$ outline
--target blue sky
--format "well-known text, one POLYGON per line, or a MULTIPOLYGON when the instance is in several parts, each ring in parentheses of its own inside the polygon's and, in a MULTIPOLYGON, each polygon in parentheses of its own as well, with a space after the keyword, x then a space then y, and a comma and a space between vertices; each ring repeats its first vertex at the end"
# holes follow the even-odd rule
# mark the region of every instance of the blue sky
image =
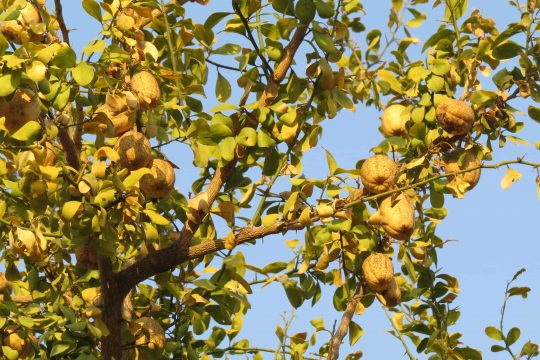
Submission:
MULTIPOLYGON (((449 214, 439 227, 439 237, 457 239, 439 253, 440 264, 444 271, 460 279, 461 293, 456 301, 462 312, 461 320, 453 330, 463 332, 466 344, 483 350, 484 359, 506 359, 507 355, 490 353, 489 348, 493 342, 484 335, 484 327, 497 324, 506 281, 521 267, 528 269, 519 282, 532 288, 529 299, 512 299, 507 312, 506 330, 514 326, 521 326, 522 336, 516 349, 526 340, 540 341, 538 326, 540 319, 540 260, 540 237, 538 228, 540 202, 536 196, 535 174, 527 168, 522 168, 523 178, 504 192, 499 183, 505 170, 484 170, 479 185, 463 199, 445 199, 449 214)), ((377 130, 380 114, 373 109, 366 109, 359 105, 354 113, 343 111, 336 118, 325 122, 324 136, 320 144, 334 155, 340 167, 352 168, 357 160, 369 156, 369 150, 383 139, 377 130)), ((244 329, 240 335, 250 339, 254 345, 262 347, 275 347, 278 341, 274 334, 276 324, 282 324, 280 317, 285 311, 290 316, 291 309, 280 284, 272 284, 264 288, 255 288, 251 297, 252 309, 244 319, 244 329)), ((375 304, 363 315, 354 318, 367 332, 354 349, 362 349, 365 359, 404 359, 400 343, 384 332, 391 327, 379 306, 375 304)), ((285 245, 284 240, 304 237, 300 233, 269 237, 252 246, 241 247, 248 262, 259 265, 285 258, 289 259, 292 254, 285 245)), ((79 49, 98 35, 98 23, 84 12, 78 0, 63 1, 65 16, 68 27, 75 28, 71 35, 74 46, 79 49)), ((308 320, 322 316, 329 327, 342 316, 332 308, 331 291, 326 293, 314 309, 306 306, 296 311, 291 333, 313 329, 308 320)), ((500 28, 508 21, 518 21, 519 17, 505 0, 469 0, 469 11, 478 7, 486 17, 493 17, 500 28)), ((181 189, 191 189, 191 183, 197 176, 195 169, 191 168, 192 154, 186 147, 172 146, 165 151, 182 168, 177 174, 177 186, 181 189)), ((368 29, 385 25, 390 0, 385 1, 365 1, 367 13, 363 20, 368 29)), ((306 154, 304 162, 305 173, 309 177, 326 177, 324 150, 320 147, 306 154)), ((514 158, 526 154, 527 160, 540 162, 539 152, 532 147, 509 145, 504 149, 496 152, 494 161, 514 158)), ((227 9, 231 2, 214 0, 206 7, 188 5, 188 14, 193 14, 198 22, 202 22, 212 12, 227 9)), ((436 20, 442 17, 439 10, 429 14, 426 23, 412 34, 424 41, 439 24, 436 20)), ((521 136, 533 144, 540 139, 540 125, 523 116, 518 119, 527 123, 521 136)), ((208 90, 207 110, 216 104, 211 81, 208 90)), ((524 112, 529 102, 519 102, 514 105, 524 112)), ((484 87, 491 88, 491 82, 487 79, 484 87)), ((348 353, 346 345, 341 354, 348 353)), ((363 43, 363 35, 358 42, 363 43)))

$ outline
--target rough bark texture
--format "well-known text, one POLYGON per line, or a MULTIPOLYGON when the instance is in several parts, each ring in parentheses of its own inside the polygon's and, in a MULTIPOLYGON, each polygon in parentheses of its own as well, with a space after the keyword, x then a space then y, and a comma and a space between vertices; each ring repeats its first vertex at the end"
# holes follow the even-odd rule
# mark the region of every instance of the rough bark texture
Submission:
POLYGON ((101 354, 103 359, 108 360, 121 360, 122 356, 121 328, 122 316, 122 310, 123 296, 119 296, 118 283, 114 275, 110 258, 101 256, 99 259, 99 267, 101 283, 102 313, 102 317, 106 324, 109 331, 109 335, 103 339, 101 345, 101 354))
POLYGON ((345 336, 347 335, 350 323, 355 312, 356 307, 362 296, 363 287, 359 284, 356 289, 354 294, 349 300, 346 309, 343 314, 339 325, 336 331, 332 337, 330 341, 330 347, 328 356, 326 360, 337 360, 339 357, 339 350, 345 336))

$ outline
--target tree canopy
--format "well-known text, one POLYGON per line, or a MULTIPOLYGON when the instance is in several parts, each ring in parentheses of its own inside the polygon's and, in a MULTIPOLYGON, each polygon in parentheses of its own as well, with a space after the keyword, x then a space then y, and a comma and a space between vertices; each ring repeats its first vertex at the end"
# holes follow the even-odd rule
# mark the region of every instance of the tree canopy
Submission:
MULTIPOLYGON (((462 341, 462 335, 453 329, 461 314, 454 302, 459 291, 459 280, 438 267, 447 241, 438 236, 437 227, 446 218, 445 198, 461 198, 481 185, 482 170, 507 168, 500 187, 507 189, 527 171, 534 171, 540 197, 540 162, 536 162, 540 141, 523 157, 496 162, 491 159, 508 142, 526 144, 517 134, 540 121, 539 46, 540 2, 511 0, 506 7, 514 20, 500 28, 479 10, 469 11, 466 0, 392 0, 388 5, 388 23, 367 29, 364 19, 369 16, 360 0, 231 0, 228 11, 216 12, 206 0, 81 0, 82 8, 102 29, 89 44, 73 44, 60 0, 0 0, 0 232, 4 241, 0 247, 0 321, 1 353, 4 358, 121 359, 209 359, 236 356, 306 359, 360 359, 363 352, 339 353, 344 340, 354 346, 364 333, 360 315, 382 305, 392 324, 391 334, 400 341, 409 359, 482 359, 482 353, 462 341), (293 308, 311 307, 328 291, 342 317, 334 328, 315 315, 307 331, 290 335, 286 326, 277 326, 278 347, 265 349, 239 336, 254 288, 270 284, 283 286, 283 295, 293 308), (302 166, 305 153, 320 146, 326 124, 344 112, 372 106, 380 113, 380 132, 372 134, 373 146, 369 154, 358 154, 354 168, 345 168, 326 150, 327 175, 322 178, 307 177, 302 166), (291 256, 257 267, 243 253, 246 246, 256 247, 263 237, 293 232, 298 240, 286 240, 291 256), (438 28, 423 42, 414 34, 426 19, 426 7, 442 13, 438 28), (196 166, 198 173, 188 189, 175 186, 184 166, 196 166), (181 163, 170 161, 176 145, 190 150, 192 157, 181 163), (206 14, 204 23, 196 23, 186 4, 206 14), (526 104, 527 122, 518 121, 519 101, 526 104), (215 97, 220 104, 209 106, 206 99, 215 97)), ((491 351, 506 351, 515 359, 537 357, 539 347, 530 341, 516 349, 520 328, 504 329, 505 306, 512 296, 526 297, 530 288, 512 285, 524 270, 520 270, 506 286, 499 325, 486 328, 484 333, 496 342, 491 351)))

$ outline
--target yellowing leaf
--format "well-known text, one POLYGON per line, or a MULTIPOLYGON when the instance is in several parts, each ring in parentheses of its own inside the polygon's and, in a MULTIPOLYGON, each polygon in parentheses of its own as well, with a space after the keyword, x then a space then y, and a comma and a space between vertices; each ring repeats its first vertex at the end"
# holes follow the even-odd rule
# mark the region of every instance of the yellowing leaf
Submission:
POLYGON ((505 190, 510 188, 511 185, 522 177, 522 175, 519 171, 509 168, 508 167, 506 173, 500 183, 501 184, 501 188, 505 190))
POLYGON ((170 224, 170 221, 166 218, 160 214, 155 211, 148 209, 144 209, 143 212, 148 215, 150 219, 154 224, 161 225, 165 226, 170 224))
POLYGON ((230 250, 232 250, 236 245, 236 238, 233 231, 232 230, 223 238, 224 244, 225 249, 230 250))
POLYGON ((311 219, 311 208, 309 207, 305 207, 302 211, 299 218, 299 221, 302 225, 309 226, 313 223, 311 219))
POLYGON ((192 209, 198 211, 204 211, 204 212, 208 211, 209 203, 208 205, 209 200, 207 192, 204 191, 196 195, 195 197, 188 200, 188 206, 192 209))
POLYGON ((94 156, 96 159, 104 157, 109 159, 114 162, 120 161, 119 160, 119 156, 117 152, 113 149, 109 147, 105 146, 97 150, 94 156))
POLYGON ((131 171, 130 175, 125 178, 123 182, 122 182, 125 187, 129 187, 133 186, 139 182, 139 181, 144 175, 148 174, 152 174, 151 170, 145 167, 144 167, 134 171, 131 171))
POLYGON ((81 205, 81 202, 77 201, 68 201, 63 205, 62 209, 61 214, 63 218, 69 221, 70 220, 75 216, 79 209, 81 205))
POLYGON ((321 204, 316 206, 316 211, 320 218, 327 218, 333 215, 334 210, 332 207, 332 206, 325 204, 321 204))
POLYGON ((265 226, 269 226, 273 224, 277 221, 279 220, 280 216, 279 214, 271 214, 264 216, 262 219, 262 225, 265 226))

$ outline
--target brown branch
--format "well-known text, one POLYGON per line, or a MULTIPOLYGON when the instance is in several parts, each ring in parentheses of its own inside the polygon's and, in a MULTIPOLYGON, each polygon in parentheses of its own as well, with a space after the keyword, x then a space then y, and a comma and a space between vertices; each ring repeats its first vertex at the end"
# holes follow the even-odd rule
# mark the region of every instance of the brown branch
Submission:
POLYGON ((98 260, 101 286, 102 316, 106 324, 109 331, 108 335, 103 337, 101 341, 101 354, 104 359, 109 360, 115 359, 118 360, 122 358, 121 326, 122 318, 122 307, 124 296, 120 295, 118 288, 118 283, 114 275, 111 261, 108 257, 100 256, 98 260))
POLYGON ((63 41, 67 43, 68 44, 70 44, 69 34, 69 30, 67 29, 63 15, 62 8, 61 0, 56 0, 54 1, 55 5, 55 13, 60 29, 62 33, 63 41))
MULTIPOLYGON (((223 243, 219 241, 197 245, 192 250, 188 245, 208 212, 200 210, 201 211, 193 211, 174 243, 166 248, 154 252, 117 274, 118 280, 124 296, 134 286, 145 279, 157 274, 173 268, 188 260, 202 256, 196 253, 206 254, 223 248, 223 243)), ((276 68, 259 101, 261 107, 270 106, 277 95, 280 82, 284 79, 288 70, 292 63, 294 56, 306 33, 308 27, 300 26, 296 30, 290 43, 285 50, 282 57, 276 66, 276 68)), ((235 168, 239 158, 235 157, 230 163, 217 169, 206 191, 208 209, 214 203, 221 189, 232 173, 235 168)), ((258 122, 246 124, 246 126, 256 127, 258 122)), ((248 118, 253 115, 249 113, 248 118)), ((237 236, 241 236, 240 232, 237 236)))
POLYGON ((328 355, 327 360, 337 360, 339 357, 339 349, 342 343, 345 336, 347 335, 350 323, 355 312, 356 306, 360 300, 362 296, 363 292, 363 288, 361 284, 358 284, 356 288, 355 293, 350 297, 346 308, 343 314, 339 325, 336 331, 330 340, 330 346, 328 355))
MULTIPOLYGON (((187 243, 177 241, 183 235, 176 233, 171 235, 176 238, 174 244, 168 247, 154 252, 137 262, 117 274, 117 278, 120 290, 122 294, 127 291, 140 282, 156 273, 167 271, 177 265, 189 260, 197 259, 220 250, 225 249, 225 241, 222 239, 204 241, 200 244, 187 247, 187 243)), ((305 227, 296 220, 291 221, 278 221, 268 226, 242 228, 235 236, 235 242, 238 245, 270 235, 290 230, 299 230, 305 227)))

